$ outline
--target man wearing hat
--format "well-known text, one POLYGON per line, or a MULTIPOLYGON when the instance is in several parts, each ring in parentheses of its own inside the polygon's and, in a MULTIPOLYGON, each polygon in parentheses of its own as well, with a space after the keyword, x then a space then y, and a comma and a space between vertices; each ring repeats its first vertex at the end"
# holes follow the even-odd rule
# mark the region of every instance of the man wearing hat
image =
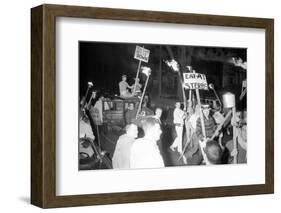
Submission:
MULTIPOLYGON (((214 119, 210 114, 210 105, 208 104, 203 104, 201 105, 203 116, 204 124, 205 128, 206 138, 211 138, 215 132, 216 130, 216 123, 214 119)), ((196 133, 199 139, 202 140, 204 139, 201 122, 200 116, 197 120, 196 125, 196 133)))
POLYGON ((124 98, 128 98, 133 96, 128 90, 128 88, 132 89, 134 87, 130 86, 129 85, 127 82, 127 77, 126 75, 122 75, 122 80, 123 81, 119 82, 119 86, 120 96, 124 98))
POLYGON ((138 129, 136 125, 132 123, 126 126, 126 133, 120 136, 116 144, 116 145, 112 159, 112 164, 114 169, 126 169, 130 168, 130 163, 131 149, 134 142, 138 135, 138 129))

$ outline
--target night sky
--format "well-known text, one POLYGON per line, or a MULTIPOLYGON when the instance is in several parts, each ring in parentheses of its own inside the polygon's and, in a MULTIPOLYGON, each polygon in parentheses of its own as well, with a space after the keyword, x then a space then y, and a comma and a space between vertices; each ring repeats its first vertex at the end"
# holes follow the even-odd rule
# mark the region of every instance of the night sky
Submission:
MULTIPOLYGON (((134 59, 134 52, 137 45, 142 46, 150 50, 149 63, 142 63, 142 65, 151 67, 152 70, 152 79, 155 79, 156 72, 153 73, 153 70, 159 69, 159 65, 165 60, 171 60, 170 56, 166 50, 165 45, 162 45, 162 49, 160 53, 160 45, 116 43, 95 42, 79 41, 79 70, 80 98, 84 95, 87 88, 87 82, 91 81, 94 85, 94 89, 100 90, 103 94, 108 93, 112 95, 119 94, 119 89, 118 84, 121 80, 121 75, 126 74, 129 85, 133 84, 133 79, 136 75, 138 64, 138 60, 134 59)), ((202 47, 190 47, 185 47, 186 53, 191 59, 190 65, 201 73, 206 73, 208 78, 208 82, 220 82, 222 75, 222 66, 226 58, 234 57, 238 57, 245 61, 246 61, 246 49, 238 48, 224 48, 202 47)), ((184 46, 170 46, 171 49, 176 60, 180 57, 178 50, 184 46)), ((162 69, 167 70, 166 66, 162 64, 162 69)), ((140 75, 142 83, 145 80, 140 75)))
MULTIPOLYGON (((133 84, 133 78, 135 78, 139 61, 134 58, 134 52, 137 44, 104 43, 88 42, 79 42, 79 61, 80 91, 80 95, 84 93, 86 89, 88 81, 92 81, 94 85, 94 89, 96 89, 113 94, 119 94, 119 89, 118 84, 121 80, 121 76, 126 73, 127 77, 127 80, 130 85, 133 84)), ((150 59, 149 63, 143 63, 142 65, 153 67, 152 58, 154 54, 154 49, 147 45, 146 44, 145 48, 150 48, 150 59)))

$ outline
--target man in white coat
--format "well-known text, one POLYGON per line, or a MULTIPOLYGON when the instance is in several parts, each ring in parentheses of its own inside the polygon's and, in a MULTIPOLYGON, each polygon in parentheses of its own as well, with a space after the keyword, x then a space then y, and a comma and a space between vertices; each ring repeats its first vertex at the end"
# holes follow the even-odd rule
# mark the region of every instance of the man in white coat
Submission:
POLYGON ((146 117, 142 122, 142 127, 144 131, 144 137, 138 139, 133 143, 131 151, 130 163, 130 167, 133 168, 160 168, 165 166, 164 163, 163 159, 158 146, 157 142, 160 138, 162 131, 158 120, 152 117, 146 117))
POLYGON ((175 107, 175 109, 173 113, 173 121, 175 128, 176 133, 176 137, 173 143, 170 147, 170 149, 174 151, 176 147, 179 153, 182 153, 182 139, 183 133, 184 119, 186 118, 186 114, 181 108, 181 104, 180 102, 176 102, 175 107))

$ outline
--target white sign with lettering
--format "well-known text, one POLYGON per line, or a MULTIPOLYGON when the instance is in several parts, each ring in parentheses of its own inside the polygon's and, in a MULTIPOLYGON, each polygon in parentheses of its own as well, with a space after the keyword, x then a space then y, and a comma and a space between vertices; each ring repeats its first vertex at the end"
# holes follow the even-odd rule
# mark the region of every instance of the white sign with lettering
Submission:
POLYGON ((134 58, 147 63, 149 59, 150 50, 144 48, 139 46, 136 46, 135 55, 134 53, 134 58))
POLYGON ((183 73, 184 84, 184 88, 187 89, 196 90, 194 89, 204 90, 208 90, 208 86, 206 76, 204 74, 196 73, 183 73))

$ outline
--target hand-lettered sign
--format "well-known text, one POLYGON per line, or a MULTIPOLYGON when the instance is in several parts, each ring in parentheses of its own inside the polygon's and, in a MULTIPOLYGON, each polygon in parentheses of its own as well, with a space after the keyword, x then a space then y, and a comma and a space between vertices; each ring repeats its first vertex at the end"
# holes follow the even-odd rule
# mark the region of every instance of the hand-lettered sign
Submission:
POLYGON ((206 76, 204 74, 196 73, 183 73, 184 85, 183 85, 185 89, 189 89, 193 90, 197 89, 202 90, 208 90, 208 86, 206 76))
POLYGON ((139 46, 136 46, 135 55, 134 53, 134 58, 147 63, 149 59, 150 50, 144 48, 139 46))

